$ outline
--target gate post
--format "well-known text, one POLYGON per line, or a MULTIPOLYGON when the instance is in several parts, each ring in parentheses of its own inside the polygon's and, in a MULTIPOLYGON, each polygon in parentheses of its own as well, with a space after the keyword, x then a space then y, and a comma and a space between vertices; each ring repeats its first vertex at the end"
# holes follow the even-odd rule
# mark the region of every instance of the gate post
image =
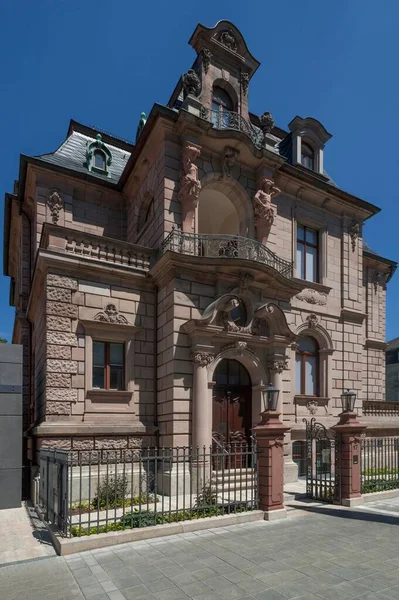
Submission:
POLYGON ((360 435, 365 431, 366 427, 357 421, 357 414, 354 412, 344 412, 339 415, 340 421, 332 428, 341 439, 341 447, 338 460, 340 460, 340 464, 336 465, 336 470, 340 474, 341 482, 340 488, 341 500, 341 504, 345 506, 356 506, 363 503, 363 498, 361 492, 361 474, 360 435))
POLYGON ((261 422, 253 428, 259 451, 258 461, 259 493, 259 508, 265 512, 265 520, 276 520, 286 517, 286 510, 284 506, 284 494, 283 490, 284 480, 284 434, 288 432, 290 428, 283 425, 279 418, 281 414, 277 411, 270 410, 263 412, 261 422))

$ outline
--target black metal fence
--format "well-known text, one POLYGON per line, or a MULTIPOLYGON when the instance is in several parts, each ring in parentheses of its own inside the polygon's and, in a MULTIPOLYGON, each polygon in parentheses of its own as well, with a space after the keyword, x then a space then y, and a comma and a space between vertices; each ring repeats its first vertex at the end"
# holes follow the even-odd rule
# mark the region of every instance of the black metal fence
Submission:
POLYGON ((258 496, 257 449, 255 441, 249 445, 244 444, 196 449, 188 447, 165 448, 119 449, 68 451, 46 449, 40 451, 40 507, 46 520, 66 536, 80 536, 203 518, 250 511, 258 508, 258 496))
POLYGON ((331 429, 328 430, 323 424, 316 422, 315 417, 309 420, 303 419, 306 424, 306 497, 331 503, 339 503, 341 499, 341 441, 339 436, 331 429))
POLYGON ((367 493, 378 492, 388 490, 399 489, 399 438, 391 437, 384 437, 382 438, 363 438, 361 441, 361 475, 362 493, 367 493))

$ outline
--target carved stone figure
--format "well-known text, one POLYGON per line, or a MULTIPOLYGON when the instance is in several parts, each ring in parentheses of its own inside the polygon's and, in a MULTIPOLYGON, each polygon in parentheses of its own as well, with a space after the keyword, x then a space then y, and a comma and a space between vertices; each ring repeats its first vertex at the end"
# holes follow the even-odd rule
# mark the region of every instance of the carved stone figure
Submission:
POLYGON ((260 186, 254 197, 254 213, 255 223, 257 224, 261 221, 265 222, 270 227, 273 223, 275 215, 275 209, 271 205, 272 198, 280 194, 281 190, 275 186, 273 181, 264 177, 260 182, 260 186))
POLYGON ((306 405, 306 407, 311 415, 315 415, 317 411, 318 405, 318 403, 317 402, 313 400, 314 401, 309 401, 306 405))
POLYGON ((185 95, 191 95, 197 97, 201 90, 201 83, 199 78, 196 72, 192 69, 191 69, 182 76, 183 88, 185 95))
POLYGON ((187 143, 183 150, 182 156, 180 178, 180 184, 179 199, 182 201, 190 200, 193 204, 195 209, 198 203, 198 200, 201 189, 201 184, 198 175, 198 168, 194 162, 199 156, 201 151, 199 146, 193 144, 187 143))
POLYGON ((203 48, 200 53, 203 67, 205 74, 208 72, 212 56, 212 52, 207 48, 203 48))
POLYGON ((119 315, 115 305, 110 303, 106 305, 104 311, 100 312, 95 315, 94 320, 103 322, 127 325, 128 323, 127 319, 123 315, 119 315))
POLYGON ((145 111, 144 113, 143 111, 140 116, 140 119, 137 127, 136 134, 136 144, 140 136, 142 131, 143 130, 147 120, 145 111))
POLYGON ((219 36, 218 40, 220 43, 234 52, 238 52, 237 51, 238 48, 236 39, 231 29, 227 29, 229 30, 222 31, 219 36))
POLYGON ((266 134, 270 133, 273 128, 275 124, 274 118, 273 117, 270 112, 267 111, 263 113, 263 114, 259 116, 260 125, 264 136, 266 136, 266 134))
POLYGON ((241 76, 240 78, 242 89, 245 97, 247 95, 249 82, 249 73, 247 72, 241 72, 241 76))
POLYGON ((356 221, 352 221, 349 227, 349 234, 351 239, 352 251, 354 251, 356 247, 356 242, 360 235, 360 223, 356 221))
POLYGON ((386 290, 386 283, 383 274, 377 271, 375 271, 372 277, 372 281, 374 288, 374 292, 376 295, 378 291, 378 287, 381 286, 383 290, 386 290))
POLYGON ((317 316, 313 313, 306 318, 309 328, 315 328, 318 324, 319 321, 317 316))
POLYGON ((224 148, 223 165, 223 175, 229 178, 232 176, 232 170, 236 162, 237 158, 240 152, 233 147, 227 146, 224 148))
POLYGON ((287 358, 282 360, 276 360, 271 363, 270 362, 269 368, 271 371, 280 374, 285 370, 288 370, 288 362, 287 358))
POLYGON ((319 305, 323 306, 327 304, 327 296, 324 292, 320 292, 306 287, 303 291, 296 295, 296 298, 307 303, 315 305, 319 305))
POLYGON ((60 210, 63 208, 63 201, 57 190, 54 190, 50 195, 47 200, 47 204, 49 207, 53 223, 56 224, 58 223, 60 210))
POLYGON ((194 363, 199 365, 203 367, 207 366, 213 361, 214 357, 212 354, 206 352, 198 351, 194 351, 191 353, 191 357, 194 363))

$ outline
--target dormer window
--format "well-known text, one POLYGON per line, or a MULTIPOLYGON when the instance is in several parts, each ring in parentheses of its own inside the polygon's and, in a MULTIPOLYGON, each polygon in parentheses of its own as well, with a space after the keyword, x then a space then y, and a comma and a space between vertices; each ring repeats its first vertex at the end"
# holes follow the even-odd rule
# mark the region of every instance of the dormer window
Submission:
POLYGON ((302 141, 301 146, 301 164, 306 168, 312 170, 314 170, 315 161, 314 160, 314 154, 313 150, 309 145, 302 141))
POLYGON ((106 159, 104 153, 100 150, 96 150, 94 153, 94 167, 97 169, 104 171, 106 170, 106 159))

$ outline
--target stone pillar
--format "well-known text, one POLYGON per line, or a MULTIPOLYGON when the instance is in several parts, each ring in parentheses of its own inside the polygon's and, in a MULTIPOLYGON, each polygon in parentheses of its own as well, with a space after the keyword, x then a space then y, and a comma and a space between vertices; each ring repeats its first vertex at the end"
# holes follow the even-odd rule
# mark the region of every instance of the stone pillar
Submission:
POLYGON ((284 357, 274 357, 269 367, 271 376, 271 382, 273 386, 280 390, 277 408, 277 412, 283 414, 283 371, 288 368, 287 363, 287 359, 284 357))
POLYGON ((262 420, 253 430, 257 440, 259 452, 258 458, 259 490, 259 508, 264 511, 266 520, 277 520, 286 516, 286 511, 284 505, 284 494, 283 490, 284 478, 284 435, 290 430, 280 422, 280 413, 277 411, 265 411, 262 415, 262 420))
POLYGON ((193 452, 198 445, 201 451, 205 445, 207 453, 212 443, 212 406, 209 400, 207 367, 213 360, 214 356, 207 352, 196 350, 192 352, 192 357, 194 364, 193 393, 192 406, 192 440, 193 452))
POLYGON ((340 421, 332 428, 340 438, 340 451, 336 457, 336 460, 340 460, 340 464, 336 466, 336 474, 340 469, 341 483, 341 504, 345 506, 356 506, 363 503, 363 498, 361 492, 361 474, 360 435, 365 431, 366 427, 357 421, 357 413, 344 412, 339 415, 340 421))

